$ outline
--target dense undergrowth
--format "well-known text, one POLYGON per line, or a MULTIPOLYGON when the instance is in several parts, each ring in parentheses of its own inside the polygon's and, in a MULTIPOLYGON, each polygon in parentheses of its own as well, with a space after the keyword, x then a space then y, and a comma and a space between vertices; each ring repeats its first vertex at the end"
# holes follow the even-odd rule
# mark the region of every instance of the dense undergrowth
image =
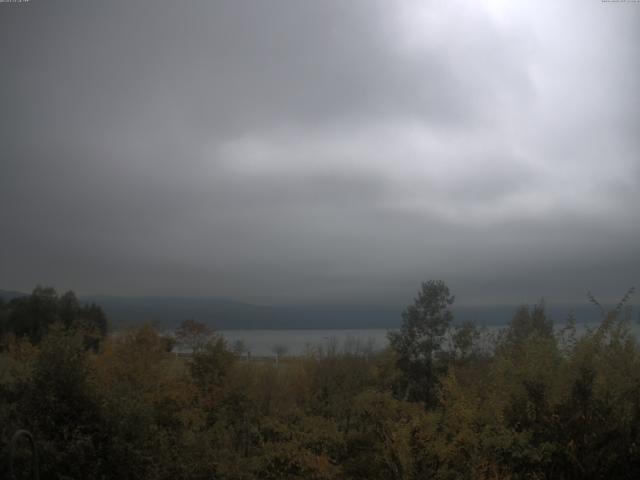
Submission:
MULTIPOLYGON (((443 330, 412 328, 410 314, 404 314, 404 341, 378 353, 355 343, 343 348, 320 348, 304 356, 284 358, 278 364, 234 355, 220 336, 211 336, 199 345, 192 359, 171 354, 171 344, 149 325, 103 337, 97 345, 87 323, 53 319, 36 338, 4 331, 0 361, 0 425, 2 429, 2 469, 7 462, 7 443, 14 430, 27 427, 38 439, 43 479, 83 479, 515 479, 637 478, 640 473, 640 349, 630 330, 631 313, 619 309, 606 315, 598 327, 578 334, 573 320, 555 328, 541 307, 517 311, 511 324, 494 337, 469 325, 455 328, 441 315, 443 330)), ((427 323, 446 310, 446 303, 426 316, 427 323)), ((15 306, 3 305, 5 324, 15 306)))

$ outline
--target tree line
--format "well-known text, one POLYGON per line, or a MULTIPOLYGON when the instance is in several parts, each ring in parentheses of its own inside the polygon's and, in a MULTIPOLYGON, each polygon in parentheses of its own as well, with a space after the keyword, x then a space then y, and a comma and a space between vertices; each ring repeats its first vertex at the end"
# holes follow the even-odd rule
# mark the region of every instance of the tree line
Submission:
POLYGON ((423 283, 414 302, 403 311, 401 329, 389 333, 389 347, 379 352, 356 344, 311 350, 304 356, 280 358, 277 367, 271 362, 239 356, 222 337, 196 321, 183 322, 173 338, 167 338, 149 324, 107 335, 106 319, 97 305, 82 306, 71 292, 59 296, 53 289, 37 288, 31 296, 0 304, 0 402, 1 448, 0 469, 7 468, 9 438, 16 429, 28 429, 36 436, 44 479, 373 479, 525 479, 636 478, 640 473, 640 348, 631 330, 631 313, 625 300, 604 315, 599 326, 579 332, 575 317, 555 326, 542 304, 518 308, 509 325, 495 335, 470 323, 455 326, 450 308, 455 299, 443 281, 423 283), (188 359, 171 353, 175 342, 188 344, 194 353, 188 359))

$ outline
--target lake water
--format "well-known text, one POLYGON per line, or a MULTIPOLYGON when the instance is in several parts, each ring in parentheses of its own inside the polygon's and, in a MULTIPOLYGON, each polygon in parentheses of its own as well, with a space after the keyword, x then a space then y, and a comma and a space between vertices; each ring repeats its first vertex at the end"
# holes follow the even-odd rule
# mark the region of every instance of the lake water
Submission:
MULTIPOLYGON (((293 329, 291 330, 222 330, 218 332, 224 336, 231 348, 237 340, 241 340, 253 356, 275 356, 274 349, 278 347, 283 347, 288 355, 302 355, 311 349, 336 347, 340 350, 344 348, 370 348, 374 350, 384 349, 388 344, 387 329, 323 329, 313 330, 293 329)), ((576 328, 578 334, 582 333, 588 328, 596 328, 598 323, 577 323, 576 328)), ((633 333, 640 339, 640 328, 636 321, 630 324, 633 333)), ((491 333, 496 333, 505 326, 486 326, 486 330, 491 333)), ((556 328, 561 329, 564 324, 558 324, 556 328)))
POLYGON ((370 347, 376 350, 385 348, 388 343, 387 336, 388 329, 351 329, 299 330, 220 330, 219 333, 223 335, 231 348, 238 339, 243 342, 252 355, 259 356, 274 356, 274 347, 284 347, 289 355, 302 355, 310 349, 319 347, 326 348, 337 344, 337 348, 341 349, 346 346, 370 347))

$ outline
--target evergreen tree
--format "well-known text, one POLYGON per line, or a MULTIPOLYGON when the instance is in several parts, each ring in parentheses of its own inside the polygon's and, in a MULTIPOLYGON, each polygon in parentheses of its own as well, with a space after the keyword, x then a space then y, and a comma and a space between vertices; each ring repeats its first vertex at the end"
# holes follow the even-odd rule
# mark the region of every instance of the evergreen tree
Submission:
POLYGON ((408 306, 402 313, 403 322, 399 332, 389 332, 390 345, 397 355, 397 366, 403 373, 403 384, 401 388, 405 399, 424 402, 428 405, 433 403, 435 399, 434 389, 438 372, 436 355, 441 349, 444 338, 452 320, 453 316, 449 308, 453 304, 455 296, 451 295, 449 289, 442 280, 423 282, 422 287, 413 304, 408 306))

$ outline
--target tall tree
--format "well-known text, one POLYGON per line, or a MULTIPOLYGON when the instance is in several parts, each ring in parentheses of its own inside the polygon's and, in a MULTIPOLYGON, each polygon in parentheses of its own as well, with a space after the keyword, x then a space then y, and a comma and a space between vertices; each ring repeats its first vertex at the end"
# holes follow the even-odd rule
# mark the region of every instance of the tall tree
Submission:
POLYGON ((85 348, 97 349, 102 339, 106 336, 108 328, 107 319, 101 307, 95 304, 82 305, 72 290, 59 296, 54 288, 37 286, 33 291, 31 295, 12 299, 5 309, 5 333, 12 333, 20 337, 27 337, 33 343, 39 343, 53 325, 59 323, 67 330, 81 332, 84 336, 85 348))
POLYGON ((187 349, 194 354, 203 349, 215 336, 215 332, 210 327, 203 323, 193 319, 189 319, 183 321, 175 331, 175 337, 178 344, 183 348, 187 349))
POLYGON ((446 284, 440 280, 433 280, 423 283, 414 303, 406 308, 402 314, 403 323, 399 332, 389 332, 390 345, 397 355, 397 366, 402 372, 404 381, 402 387, 405 399, 423 402, 429 406, 435 399, 435 388, 437 374, 436 361, 436 355, 441 349, 444 338, 454 316, 449 308, 453 303, 455 298, 450 292, 446 284))
POLYGON ((531 335, 536 335, 542 338, 552 339, 554 335, 553 321, 546 315, 545 308, 545 303, 543 299, 539 303, 531 308, 525 305, 518 308, 505 332, 505 346, 512 348, 517 348, 525 344, 531 335))
POLYGON ((54 288, 48 287, 37 286, 29 296, 12 299, 9 305, 10 310, 7 325, 7 330, 18 336, 24 336, 29 338, 32 343, 39 343, 42 338, 47 332, 51 325, 60 320, 58 309, 58 296, 54 288))

